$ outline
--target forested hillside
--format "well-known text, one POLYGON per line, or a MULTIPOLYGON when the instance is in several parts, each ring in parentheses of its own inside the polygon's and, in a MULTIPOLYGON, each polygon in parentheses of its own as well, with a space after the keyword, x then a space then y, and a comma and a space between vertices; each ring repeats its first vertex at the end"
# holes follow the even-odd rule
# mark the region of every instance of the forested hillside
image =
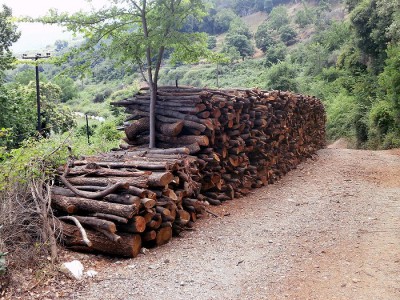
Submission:
MULTIPOLYGON (((324 100, 328 114, 328 137, 333 140, 342 137, 348 137, 357 147, 386 148, 399 146, 399 60, 399 4, 396 0, 296 1, 261 1, 216 0, 207 2, 201 15, 186 17, 184 26, 179 30, 183 33, 201 33, 207 40, 207 47, 215 55, 211 58, 209 53, 196 64, 188 64, 173 54, 180 51, 172 47, 164 51, 159 83, 188 85, 216 87, 241 87, 289 90, 314 95, 324 100)), ((78 111, 110 118, 113 114, 108 102, 130 96, 143 81, 138 64, 119 51, 106 50, 106 42, 98 40, 95 46, 91 40, 90 49, 77 48, 77 42, 59 40, 48 48, 57 59, 53 63, 43 62, 41 75, 44 106, 54 133, 62 132, 73 125, 70 117, 65 117, 69 110, 78 111), (59 103, 67 104, 62 109, 59 103)), ((20 62, 12 64, 12 71, 3 72, 5 81, 2 85, 2 109, 5 113, 0 121, 0 127, 9 139, 1 145, 15 145, 35 132, 35 105, 26 105, 26 94, 34 104, 35 92, 33 66, 20 62), (14 114, 17 106, 18 114, 14 114)), ((40 21, 51 23, 64 23, 61 14, 56 18, 45 18, 40 21)), ((18 38, 10 36, 9 45, 18 38)), ((79 28, 69 28, 78 32, 79 28)), ((77 16, 83 20, 85 16, 77 16)))

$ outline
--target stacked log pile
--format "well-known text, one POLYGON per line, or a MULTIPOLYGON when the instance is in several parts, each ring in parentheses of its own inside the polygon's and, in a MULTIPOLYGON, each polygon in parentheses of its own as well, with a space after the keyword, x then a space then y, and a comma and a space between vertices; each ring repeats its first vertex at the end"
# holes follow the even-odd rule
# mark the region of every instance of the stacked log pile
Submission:
POLYGON ((59 171, 60 185, 52 187, 52 205, 59 220, 62 233, 62 240, 68 248, 81 251, 98 252, 129 257, 136 257, 142 247, 158 246, 167 243, 171 238, 173 234, 177 235, 186 227, 190 227, 199 215, 204 213, 202 202, 197 200, 200 188, 198 183, 199 177, 196 158, 185 154, 189 153, 187 147, 169 150, 127 151, 118 151, 99 156, 92 156, 72 161, 59 171))
POLYGON ((325 113, 322 103, 316 98, 278 91, 242 90, 219 90, 167 87, 161 87, 158 92, 156 114, 157 149, 145 149, 149 141, 149 92, 145 88, 133 97, 112 104, 125 107, 129 115, 124 128, 126 135, 124 149, 107 154, 87 157, 72 161, 59 171, 60 184, 52 189, 52 203, 60 222, 63 243, 69 248, 82 251, 96 251, 120 256, 135 257, 143 246, 157 246, 167 243, 172 236, 191 226, 198 216, 205 213, 205 204, 218 205, 227 200, 247 194, 253 189, 273 182, 325 145, 325 113))
MULTIPOLYGON (((211 204, 220 204, 220 202, 247 194, 253 188, 260 187, 268 183, 272 183, 325 145, 325 114, 323 105, 317 98, 287 92, 252 90, 219 90, 169 87, 161 87, 158 92, 156 107, 157 146, 161 148, 188 147, 198 158, 201 180, 201 192, 211 204)), ((144 89, 133 97, 112 104, 119 106, 123 106, 129 114, 125 128, 126 137, 125 141, 132 146, 140 146, 148 143, 149 125, 149 102, 150 96, 148 90, 144 89)))

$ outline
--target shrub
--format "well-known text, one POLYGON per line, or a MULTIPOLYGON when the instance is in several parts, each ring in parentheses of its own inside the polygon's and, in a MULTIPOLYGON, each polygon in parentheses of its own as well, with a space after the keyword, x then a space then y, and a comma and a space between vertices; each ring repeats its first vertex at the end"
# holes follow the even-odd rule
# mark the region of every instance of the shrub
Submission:
POLYGON ((274 65, 270 68, 267 75, 269 87, 273 89, 284 90, 297 91, 298 85, 295 78, 296 78, 297 72, 294 66, 288 62, 284 61, 274 65))
POLYGON ((273 46, 270 47, 265 56, 265 61, 267 66, 270 66, 284 60, 287 53, 287 47, 282 43, 278 43, 273 46))
POLYGON ((279 29, 279 32, 281 41, 285 43, 285 45, 292 45, 294 42, 295 44, 297 34, 295 30, 289 25, 285 25, 279 29))
POLYGON ((357 110, 357 105, 354 97, 349 96, 343 93, 340 93, 333 99, 331 103, 328 103, 326 108, 328 117, 327 124, 327 135, 328 139, 335 140, 342 137, 351 137, 355 135, 355 121, 357 110))
POLYGON ((393 111, 394 111, 393 107, 390 102, 384 101, 380 101, 374 104, 369 113, 370 127, 375 127, 380 135, 385 135, 391 129, 395 127, 395 121, 393 111))

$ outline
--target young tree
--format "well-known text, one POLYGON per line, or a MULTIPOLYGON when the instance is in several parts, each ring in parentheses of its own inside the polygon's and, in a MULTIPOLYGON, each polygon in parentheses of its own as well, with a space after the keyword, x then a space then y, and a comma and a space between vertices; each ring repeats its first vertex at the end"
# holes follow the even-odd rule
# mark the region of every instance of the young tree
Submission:
POLYGON ((0 12, 0 80, 3 76, 3 71, 11 68, 11 64, 14 59, 10 50, 11 45, 19 39, 20 35, 15 24, 13 24, 11 19, 12 17, 12 10, 8 7, 6 5, 2 5, 2 9, 0 12))
POLYGON ((206 35, 199 33, 186 33, 181 30, 189 16, 197 18, 204 16, 205 8, 203 1, 199 0, 116 0, 97 11, 87 12, 79 12, 71 15, 66 13, 59 13, 55 10, 51 10, 47 16, 39 19, 38 21, 66 26, 70 31, 83 34, 86 40, 74 53, 80 53, 84 51, 89 52, 99 49, 98 53, 104 56, 109 56, 123 64, 133 63, 138 66, 144 79, 148 84, 151 96, 150 105, 150 148, 155 148, 155 107, 157 95, 157 85, 159 78, 159 74, 165 50, 173 50, 171 57, 172 61, 193 62, 207 53, 206 35))

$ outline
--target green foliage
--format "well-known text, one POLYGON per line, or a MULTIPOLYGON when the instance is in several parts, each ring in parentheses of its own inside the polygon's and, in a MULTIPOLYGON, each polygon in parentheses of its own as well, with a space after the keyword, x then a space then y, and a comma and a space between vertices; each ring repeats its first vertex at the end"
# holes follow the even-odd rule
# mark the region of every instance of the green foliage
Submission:
POLYGON ((333 22, 328 28, 317 33, 313 40, 325 46, 328 51, 333 51, 341 48, 348 40, 351 35, 350 27, 348 22, 333 22))
POLYGON ((296 12, 295 18, 294 21, 300 28, 303 28, 310 24, 312 24, 314 21, 314 14, 312 10, 304 3, 303 5, 303 9, 296 12))
POLYGON ((304 73, 307 75, 317 76, 323 69, 323 68, 328 66, 329 52, 325 46, 318 43, 310 43, 299 46, 292 54, 292 59, 297 63, 303 66, 304 73))
POLYGON ((212 50, 213 49, 217 46, 217 40, 215 36, 209 36, 207 41, 207 45, 208 49, 212 50))
POLYGON ((333 140, 343 137, 347 137, 347 138, 355 136, 355 119, 357 111, 357 104, 354 97, 347 95, 344 93, 340 93, 335 96, 332 102, 328 103, 327 108, 328 121, 327 124, 327 135, 328 139, 333 140))
POLYGON ((14 58, 10 49, 11 45, 19 39, 20 35, 15 24, 13 24, 12 19, 12 10, 7 6, 3 4, 0 13, 0 74, 0 81, 4 80, 3 75, 3 71, 10 69, 13 62, 14 58))
POLYGON ((268 17, 267 22, 269 28, 271 29, 278 30, 282 27, 290 23, 289 17, 288 15, 287 8, 283 6, 278 6, 273 8, 268 17))
POLYGON ((268 87, 272 89, 278 90, 297 91, 298 89, 298 85, 296 79, 297 71, 295 67, 288 62, 284 61, 276 64, 271 67, 268 71, 267 75, 268 83, 268 87))
POLYGON ((375 74, 379 73, 382 69, 383 62, 386 58, 385 50, 390 39, 387 33, 394 23, 393 17, 395 16, 393 10, 397 6, 388 6, 386 10, 378 10, 378 4, 381 0, 364 0, 354 8, 350 16, 351 21, 354 29, 357 45, 362 52, 370 56, 371 60, 370 65, 375 74))
POLYGON ((249 27, 239 18, 237 18, 233 20, 230 25, 229 32, 227 33, 234 35, 243 35, 247 37, 248 39, 252 38, 252 32, 251 34, 249 27))
POLYGON ((369 113, 370 128, 375 128, 380 136, 386 135, 389 131, 395 129, 394 109, 390 102, 384 101, 379 101, 373 105, 369 113))
POLYGON ((297 34, 294 28, 293 28, 289 25, 285 25, 279 29, 279 32, 281 41, 285 43, 285 45, 292 45, 294 42, 295 44, 297 34))
MULTIPOLYGON (((12 133, 6 137, 0 138, 0 146, 4 146, 8 148, 18 147, 23 140, 37 135, 36 127, 37 125, 36 100, 36 85, 32 82, 25 86, 16 84, 8 86, 0 86, 0 106, 2 113, 0 116, 0 128, 8 128, 12 133)), ((42 124, 43 128, 47 128, 53 132, 60 133, 69 130, 73 125, 73 119, 69 109, 57 103, 61 94, 61 88, 58 86, 49 82, 40 85, 42 113, 42 124)))
POLYGON ((78 96, 78 89, 73 79, 69 77, 61 75, 56 77, 51 81, 58 85, 61 89, 61 93, 60 98, 61 102, 66 102, 78 96))
POLYGON ((117 130, 116 127, 117 123, 121 123, 119 119, 112 119, 101 123, 98 127, 96 131, 96 133, 97 137, 108 142, 113 142, 121 140, 123 136, 123 132, 117 130))
POLYGON ((228 31, 230 27, 232 21, 238 17, 232 10, 228 9, 225 9, 220 11, 215 15, 214 22, 215 33, 219 34, 228 31))
POLYGON ((284 60, 286 56, 287 52, 287 48, 286 45, 281 42, 274 45, 269 48, 265 55, 265 61, 267 66, 270 66, 284 60))
POLYGON ((276 44, 276 42, 273 36, 272 30, 269 27, 268 23, 265 22, 259 26, 255 35, 256 47, 260 49, 264 52, 267 52, 269 48, 276 44))
POLYGON ((250 40, 244 35, 231 33, 227 35, 225 40, 226 44, 223 50, 223 52, 228 53, 232 53, 232 48, 233 48, 239 52, 240 56, 243 60, 246 57, 252 56, 254 53, 254 47, 251 43, 250 40))
POLYGON ((391 100, 393 105, 395 116, 400 128, 400 44, 395 45, 391 45, 387 50, 387 55, 388 57, 385 62, 385 66, 383 72, 379 76, 379 84, 384 90, 387 95, 389 100, 391 100))

